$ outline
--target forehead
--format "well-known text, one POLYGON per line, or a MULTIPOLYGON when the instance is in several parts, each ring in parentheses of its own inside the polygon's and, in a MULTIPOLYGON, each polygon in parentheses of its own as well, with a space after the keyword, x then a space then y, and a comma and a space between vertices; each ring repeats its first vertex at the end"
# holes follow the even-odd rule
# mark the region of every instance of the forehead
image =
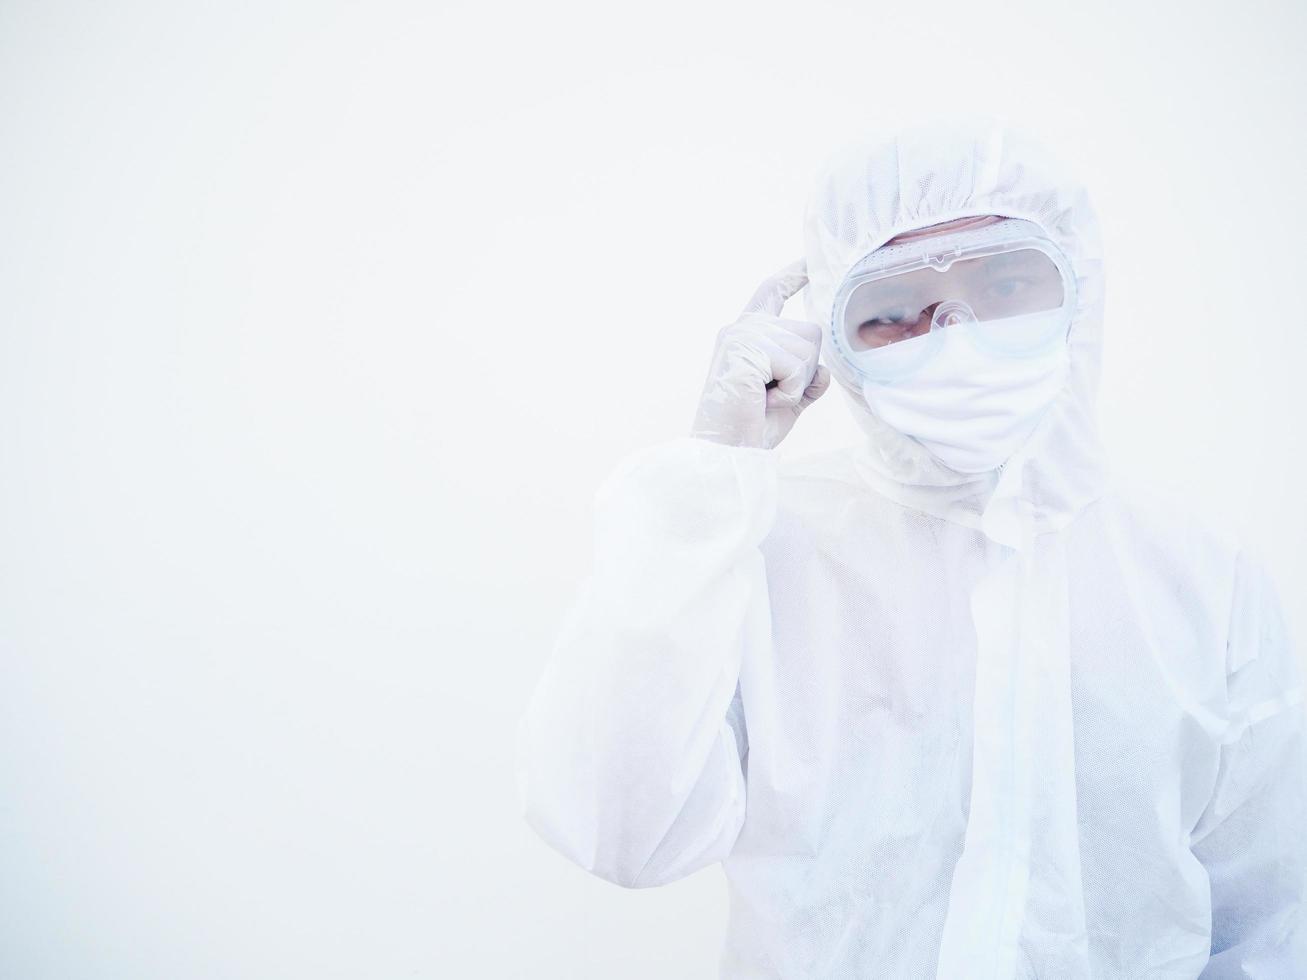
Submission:
POLYGON ((945 222, 907 231, 890 240, 887 245, 898 244, 915 240, 924 239, 964 229, 978 228, 1004 220, 1001 216, 990 215, 964 217, 945 222))

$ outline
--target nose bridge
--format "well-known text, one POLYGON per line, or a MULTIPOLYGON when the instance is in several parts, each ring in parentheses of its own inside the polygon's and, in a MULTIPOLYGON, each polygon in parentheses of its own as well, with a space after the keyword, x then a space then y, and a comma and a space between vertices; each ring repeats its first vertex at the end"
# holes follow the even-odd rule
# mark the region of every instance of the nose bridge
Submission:
POLYGON ((976 317, 972 309, 966 302, 956 299, 949 299, 939 304, 933 313, 931 323, 932 329, 953 326, 965 323, 971 323, 976 322, 976 317))

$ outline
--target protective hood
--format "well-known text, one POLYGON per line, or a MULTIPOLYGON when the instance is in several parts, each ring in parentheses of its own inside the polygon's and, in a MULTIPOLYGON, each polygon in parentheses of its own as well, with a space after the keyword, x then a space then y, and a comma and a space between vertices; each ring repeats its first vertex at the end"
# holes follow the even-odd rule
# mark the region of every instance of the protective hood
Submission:
POLYGON ((902 233, 963 217, 989 215, 1024 219, 1038 225, 1072 262, 1079 298, 1069 334, 1070 369, 1064 387, 1031 435, 1001 469, 979 475, 958 473, 937 460, 922 444, 891 427, 869 409, 861 394, 845 388, 856 419, 869 438, 858 456, 859 468, 878 491, 899 502, 957 522, 983 528, 990 537, 1018 548, 1024 521, 1026 533, 1064 526, 1103 490, 1107 475, 1094 412, 1101 360, 1103 275, 1098 224, 1084 187, 1064 172, 1032 139, 995 125, 964 124, 906 130, 889 139, 854 144, 836 155, 819 174, 805 217, 805 254, 809 279, 805 302, 807 318, 826 326, 831 322, 835 295, 847 274, 862 258, 902 233))

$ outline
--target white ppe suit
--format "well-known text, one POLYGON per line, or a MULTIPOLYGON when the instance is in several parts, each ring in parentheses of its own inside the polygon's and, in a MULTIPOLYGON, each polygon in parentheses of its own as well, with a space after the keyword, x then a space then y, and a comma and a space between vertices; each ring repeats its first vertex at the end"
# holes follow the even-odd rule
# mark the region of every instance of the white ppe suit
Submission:
POLYGON ((1303 910, 1307 831, 1301 680, 1273 590, 1258 564, 1236 545, 1196 525, 1171 505, 1108 480, 1094 419, 1104 290, 1099 242, 1088 198, 1031 144, 1003 130, 921 130, 846 151, 821 175, 805 221, 808 319, 826 325, 835 292, 853 264, 900 233, 968 215, 997 215, 1034 221, 1071 260, 1078 286, 1067 383, 1024 445, 997 471, 957 474, 851 399, 868 440, 858 448, 791 463, 773 451, 684 438, 630 456, 598 491, 594 570, 567 621, 519 729, 519 787, 530 823, 554 848, 592 873, 631 888, 664 884, 721 861, 732 901, 721 973, 725 978, 900 978, 1092 980, 1307 978, 1303 910))

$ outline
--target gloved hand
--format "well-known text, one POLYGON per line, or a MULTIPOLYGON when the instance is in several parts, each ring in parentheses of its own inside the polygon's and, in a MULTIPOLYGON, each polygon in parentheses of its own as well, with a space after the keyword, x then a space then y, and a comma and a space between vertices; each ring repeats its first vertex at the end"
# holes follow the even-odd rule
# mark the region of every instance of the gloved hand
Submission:
POLYGON ((825 392, 830 382, 829 371, 818 363, 822 329, 818 324, 780 318, 784 302, 807 283, 805 261, 800 259, 763 281, 736 321, 721 330, 691 433, 695 437, 734 446, 772 449, 788 434, 799 414, 825 392))

